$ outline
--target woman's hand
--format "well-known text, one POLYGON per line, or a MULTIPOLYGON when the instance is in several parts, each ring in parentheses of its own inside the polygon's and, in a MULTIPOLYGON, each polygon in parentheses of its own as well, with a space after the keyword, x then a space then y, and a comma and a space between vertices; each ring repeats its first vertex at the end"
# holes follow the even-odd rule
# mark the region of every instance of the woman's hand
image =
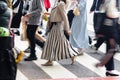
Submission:
POLYGON ((66 30, 66 32, 69 36, 71 33, 71 31, 70 30, 66 30))
POLYGON ((28 12, 25 16, 25 17, 30 18, 30 14, 28 12))
POLYGON ((52 13, 46 12, 42 13, 44 14, 49 15, 52 13))

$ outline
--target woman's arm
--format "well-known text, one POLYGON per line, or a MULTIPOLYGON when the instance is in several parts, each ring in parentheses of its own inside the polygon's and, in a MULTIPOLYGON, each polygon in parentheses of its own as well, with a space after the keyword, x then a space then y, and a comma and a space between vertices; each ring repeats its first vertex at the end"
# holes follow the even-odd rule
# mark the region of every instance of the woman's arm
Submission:
POLYGON ((65 3, 61 1, 60 4, 59 6, 58 4, 58 8, 62 18, 63 18, 64 24, 64 30, 68 32, 69 30, 69 24, 67 16, 67 12, 65 8, 65 3))

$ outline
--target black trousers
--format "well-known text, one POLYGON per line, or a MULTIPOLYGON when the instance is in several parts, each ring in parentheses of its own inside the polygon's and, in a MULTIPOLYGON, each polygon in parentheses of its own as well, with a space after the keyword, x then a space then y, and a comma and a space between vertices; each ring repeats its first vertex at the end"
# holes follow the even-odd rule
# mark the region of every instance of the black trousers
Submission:
POLYGON ((70 27, 71 28, 72 21, 74 17, 73 10, 68 11, 68 14, 67 14, 70 27))
MULTIPOLYGON (((68 11, 68 14, 67 14, 70 27, 71 28, 73 18, 74 18, 73 10, 68 11)), ((64 34, 69 41, 69 36, 66 32, 65 30, 64 33, 64 34)))
POLYGON ((111 58, 110 56, 109 59, 106 60, 108 60, 106 64, 105 63, 106 70, 114 70, 114 58, 113 57, 115 53, 116 39, 116 35, 115 37, 116 33, 115 35, 116 31, 116 19, 112 18, 110 18, 106 16, 103 23, 103 24, 102 28, 101 26, 98 32, 100 34, 104 36, 102 37, 101 38, 102 41, 100 42, 104 42, 105 41, 107 46, 106 47, 106 56, 110 54, 112 54, 111 58), (109 21, 108 20, 112 23, 111 24, 107 24, 105 23, 109 23, 105 21, 109 21))
POLYGON ((44 47, 45 41, 43 41, 43 42, 35 38, 35 43, 42 48, 44 47))
POLYGON ((96 34, 102 25, 105 17, 105 14, 103 13, 94 13, 93 21, 94 25, 95 34, 96 34))
POLYGON ((27 28, 27 36, 30 42, 30 56, 32 57, 36 56, 35 51, 35 35, 38 25, 28 25, 27 28))
POLYGON ((117 44, 119 44, 120 46, 120 24, 117 23, 116 26, 116 31, 115 35, 117 44))

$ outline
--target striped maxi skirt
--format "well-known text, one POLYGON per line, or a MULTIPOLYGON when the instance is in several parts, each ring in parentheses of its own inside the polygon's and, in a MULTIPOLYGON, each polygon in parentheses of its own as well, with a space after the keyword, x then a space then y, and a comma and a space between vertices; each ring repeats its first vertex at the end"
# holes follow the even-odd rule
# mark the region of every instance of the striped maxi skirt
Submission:
POLYGON ((72 58, 70 57, 77 56, 78 55, 78 51, 74 50, 67 39, 66 38, 63 31, 62 23, 60 22, 61 23, 54 24, 52 27, 52 28, 47 37, 47 39, 44 46, 42 53, 41 58, 42 59, 53 61, 57 61, 63 59, 72 58))

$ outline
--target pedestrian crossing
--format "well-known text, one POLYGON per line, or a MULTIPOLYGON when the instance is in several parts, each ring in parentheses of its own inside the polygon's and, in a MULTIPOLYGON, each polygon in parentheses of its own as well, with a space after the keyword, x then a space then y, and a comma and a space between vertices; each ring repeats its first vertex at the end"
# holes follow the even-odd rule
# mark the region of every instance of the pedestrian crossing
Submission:
MULTIPOLYGON (((98 52, 99 53, 94 53, 94 51, 90 49, 86 50, 83 55, 76 57, 76 60, 74 64, 72 66, 71 63, 71 59, 63 60, 56 62, 54 62, 54 66, 42 66, 40 65, 46 62, 46 60, 44 60, 40 59, 41 54, 42 52, 41 48, 37 46, 36 48, 38 60, 29 62, 26 62, 22 60, 18 65, 17 63, 18 67, 17 74, 17 79, 15 80, 31 80, 44 79, 42 80, 47 79, 51 79, 68 78, 72 78, 76 79, 75 78, 96 77, 105 77, 105 67, 100 67, 96 68, 95 65, 95 64, 99 62, 100 58, 104 55, 105 50, 105 46, 107 45, 103 44, 100 48, 98 52)), ((22 50, 23 50, 27 48, 28 44, 26 41, 20 41, 20 37, 16 36, 15 41, 16 39, 15 44, 22 50)), ((117 67, 115 71, 120 74, 120 68, 119 70, 120 62, 120 54, 118 54, 120 53, 116 54, 115 59, 115 65, 117 62, 117 67)), ((28 56, 29 54, 30 53, 26 53, 24 57, 28 56)), ((94 45, 94 42, 93 43, 94 45)))
MULTIPOLYGON (((96 68, 95 66, 96 62, 97 64, 103 55, 104 56, 106 48, 105 50, 105 44, 101 44, 103 45, 100 47, 98 52, 93 51, 95 50, 90 49, 90 48, 85 51, 83 55, 76 57, 76 60, 74 64, 72 66, 71 63, 71 59, 62 60, 60 61, 54 62, 54 66, 42 66, 40 65, 46 62, 46 60, 44 60, 40 59, 42 51, 42 49, 38 46, 37 45, 36 49, 37 52, 36 52, 38 59, 39 60, 34 61, 26 62, 22 60, 19 64, 16 65, 18 65, 17 78, 16 80, 29 80, 50 79, 69 78, 76 79, 80 78, 84 78, 89 77, 87 78, 94 77, 105 77, 105 67, 100 67, 96 68)), ((15 39, 15 46, 16 44, 18 48, 19 47, 21 50, 25 50, 28 46, 28 43, 26 41, 22 41, 20 40, 20 36, 16 36, 15 39)), ((114 71, 120 74, 120 67, 119 69, 120 63, 120 54, 118 54, 120 53, 116 54, 115 59, 115 65, 116 65, 115 69, 117 69, 114 71)), ((30 53, 25 53, 25 56, 23 57, 27 57, 29 54, 30 53)), ((94 41, 93 44, 95 43, 94 41)))
POLYGON ((18 69, 17 72, 17 76, 16 80, 29 80, 26 76, 25 78, 25 74, 24 76, 21 71, 18 69))

